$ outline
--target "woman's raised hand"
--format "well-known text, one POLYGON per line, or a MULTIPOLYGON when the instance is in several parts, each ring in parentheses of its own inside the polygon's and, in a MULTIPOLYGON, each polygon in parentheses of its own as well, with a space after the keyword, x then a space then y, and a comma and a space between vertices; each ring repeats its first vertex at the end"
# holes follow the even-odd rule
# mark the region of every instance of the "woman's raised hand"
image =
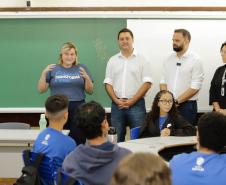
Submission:
POLYGON ((47 74, 48 72, 53 70, 56 66, 56 64, 49 64, 43 71, 43 73, 47 74))

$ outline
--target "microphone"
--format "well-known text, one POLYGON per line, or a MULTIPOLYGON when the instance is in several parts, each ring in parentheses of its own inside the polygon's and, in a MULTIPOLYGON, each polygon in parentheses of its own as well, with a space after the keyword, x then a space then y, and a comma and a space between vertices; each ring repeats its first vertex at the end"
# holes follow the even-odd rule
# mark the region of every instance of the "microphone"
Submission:
POLYGON ((176 63, 177 66, 181 66, 181 63, 176 63))

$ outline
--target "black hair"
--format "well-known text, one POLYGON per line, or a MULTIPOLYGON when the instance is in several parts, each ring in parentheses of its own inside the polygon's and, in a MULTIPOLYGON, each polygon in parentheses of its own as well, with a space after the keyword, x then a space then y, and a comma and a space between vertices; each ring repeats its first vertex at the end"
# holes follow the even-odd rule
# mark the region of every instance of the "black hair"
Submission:
POLYGON ((126 32, 128 32, 131 36, 133 39, 133 34, 131 30, 127 28, 124 28, 120 30, 118 34, 118 40, 120 35, 120 34, 126 32))
POLYGON ((223 43, 222 44, 220 50, 221 52, 223 48, 225 45, 226 47, 226 41, 223 43))
POLYGON ((216 112, 210 112, 212 113, 207 113, 201 116, 198 122, 198 130, 199 140, 200 146, 205 147, 212 150, 216 152, 220 152, 224 147, 226 144, 226 116, 223 115, 223 114, 216 112))
POLYGON ((76 126, 77 127, 84 133, 87 139, 93 139, 99 136, 102 136, 102 125, 101 125, 105 118, 105 111, 103 107, 98 103, 94 101, 91 101, 91 102, 81 105, 75 113, 75 118, 74 118, 76 126))
POLYGON ((174 117, 178 115, 178 113, 175 102, 173 94, 170 91, 166 90, 162 90, 158 92, 155 97, 153 102, 151 111, 147 114, 146 119, 146 121, 147 123, 151 121, 152 122, 156 122, 154 121, 160 117, 160 109, 158 105, 160 99, 162 95, 167 94, 165 93, 169 93, 172 96, 173 102, 171 110, 168 113, 168 115, 174 117))
POLYGON ((69 103, 68 99, 65 95, 61 95, 59 94, 57 95, 53 95, 47 98, 46 103, 45 101, 45 105, 46 111, 52 114, 55 114, 62 111, 63 110, 68 109, 68 105, 69 103))

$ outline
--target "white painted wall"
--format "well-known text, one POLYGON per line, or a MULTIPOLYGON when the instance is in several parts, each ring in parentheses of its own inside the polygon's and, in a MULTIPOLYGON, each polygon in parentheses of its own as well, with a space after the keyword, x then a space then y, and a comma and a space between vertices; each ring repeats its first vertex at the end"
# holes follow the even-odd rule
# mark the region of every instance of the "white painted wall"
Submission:
POLYGON ((134 35, 135 41, 134 45, 136 49, 144 55, 151 64, 152 68, 151 70, 154 81, 154 83, 149 96, 146 100, 147 106, 149 109, 153 99, 155 95, 159 90, 159 84, 161 76, 162 70, 162 64, 169 54, 173 52, 172 47, 172 36, 175 29, 180 28, 184 28, 190 31, 191 37, 190 49, 195 52, 201 57, 205 73, 204 82, 201 90, 199 95, 198 104, 198 108, 200 112, 204 112, 212 110, 212 107, 209 106, 209 93, 210 83, 216 68, 224 64, 223 63, 220 54, 220 47, 222 43, 226 41, 226 35, 225 37, 226 29, 225 20, 219 19, 210 20, 204 19, 162 19, 149 19, 144 20, 140 19, 129 19, 127 22, 127 27, 133 31, 134 35))
MULTIPOLYGON (((31 2, 31 6, 34 7, 104 7, 108 7, 115 6, 113 7, 122 6, 170 6, 204 6, 208 7, 215 6, 226 6, 226 1, 224 0, 188 0, 136 0, 30 0, 31 2)), ((22 7, 26 6, 26 0, 1 0, 0 3, 0 7, 22 7)))

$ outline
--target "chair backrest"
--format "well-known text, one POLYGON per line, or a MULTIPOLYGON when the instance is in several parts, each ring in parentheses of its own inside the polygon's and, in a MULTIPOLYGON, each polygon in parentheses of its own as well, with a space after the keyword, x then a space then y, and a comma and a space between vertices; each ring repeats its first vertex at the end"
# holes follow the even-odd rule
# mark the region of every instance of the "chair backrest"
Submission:
POLYGON ((30 125, 26 123, 18 122, 3 122, 5 123, 0 123, 0 129, 30 129, 30 125))
MULTIPOLYGON (((38 170, 39 172, 40 178, 43 185, 54 185, 54 181, 57 173, 58 167, 59 169, 62 165, 62 160, 58 158, 51 158, 47 156, 44 156, 42 160, 38 170)), ((36 158, 38 154, 39 153, 37 153, 30 151, 30 163, 32 163, 36 158)), ((24 156, 24 151, 23 154, 23 159, 25 159, 24 156)))
POLYGON ((83 185, 81 182, 72 177, 61 169, 58 171, 58 173, 56 177, 56 183, 54 184, 59 185, 83 185))
POLYGON ((138 139, 140 131, 140 128, 142 127, 135 127, 131 129, 130 132, 130 138, 131 140, 136 139, 138 139))

